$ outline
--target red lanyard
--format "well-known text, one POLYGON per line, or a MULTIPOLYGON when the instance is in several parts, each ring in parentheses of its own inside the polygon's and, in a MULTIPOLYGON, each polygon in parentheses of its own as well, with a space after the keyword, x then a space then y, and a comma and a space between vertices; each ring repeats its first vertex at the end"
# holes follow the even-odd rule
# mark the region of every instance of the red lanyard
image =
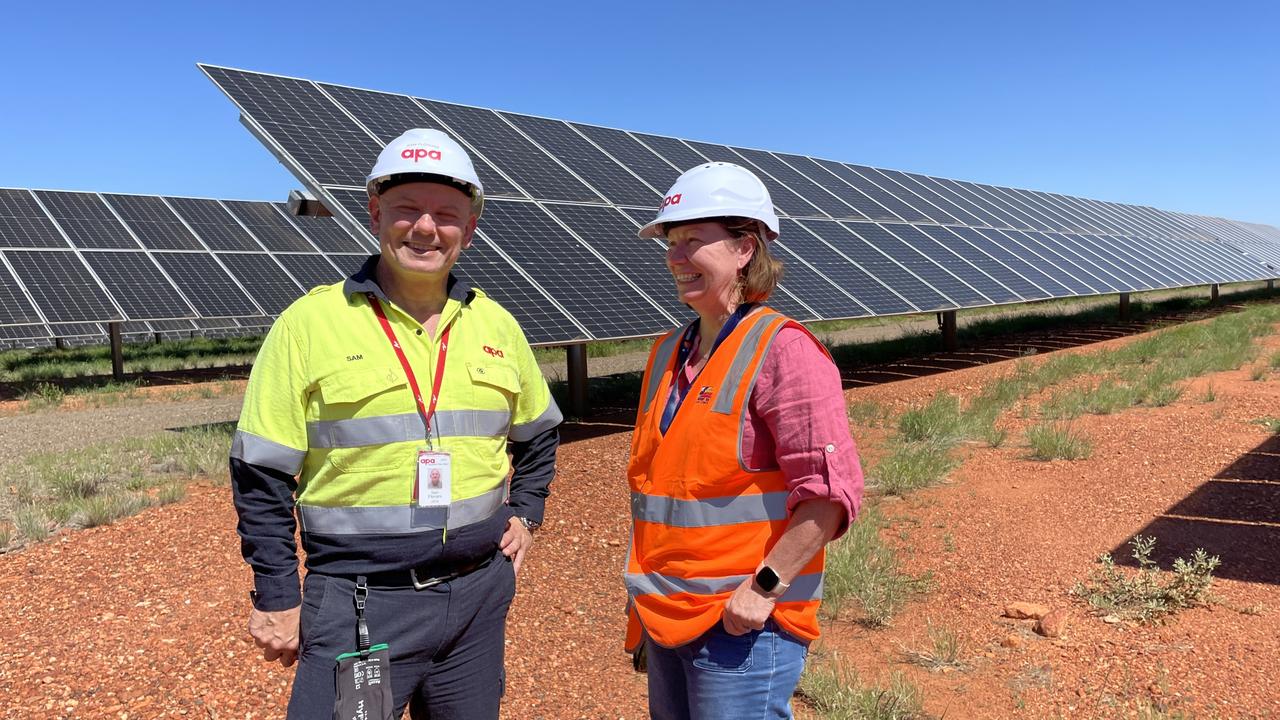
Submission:
POLYGON ((434 414, 442 384, 449 337, 451 326, 446 327, 441 336, 429 409, 425 404, 414 373, 377 297, 372 293, 366 293, 371 305, 403 368, 424 424, 427 440, 430 441, 430 421, 434 414))

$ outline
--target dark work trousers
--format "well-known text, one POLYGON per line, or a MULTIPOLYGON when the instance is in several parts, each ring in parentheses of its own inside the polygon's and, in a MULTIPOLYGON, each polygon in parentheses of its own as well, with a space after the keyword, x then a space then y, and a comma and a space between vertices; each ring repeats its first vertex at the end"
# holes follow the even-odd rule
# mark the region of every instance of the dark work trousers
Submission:
MULTIPOLYGON (((515 591, 514 566, 499 554, 489 565, 460 578, 427 589, 370 587, 365 613, 372 644, 389 643, 392 687, 397 719, 412 700, 412 720, 496 720, 504 687, 504 632, 506 616, 515 591)), ((335 664, 338 655, 356 650, 355 578, 309 574, 305 577, 301 619, 301 650, 288 708, 288 720, 327 720, 333 717, 335 698, 335 664)))

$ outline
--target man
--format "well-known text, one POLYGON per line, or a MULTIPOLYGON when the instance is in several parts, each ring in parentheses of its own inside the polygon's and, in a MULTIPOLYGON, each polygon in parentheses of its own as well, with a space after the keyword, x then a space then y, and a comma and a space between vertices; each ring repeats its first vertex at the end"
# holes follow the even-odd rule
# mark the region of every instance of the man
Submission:
POLYGON ((252 371, 231 453, 231 474, 243 554, 256 575, 249 629, 268 661, 299 662, 287 717, 310 720, 334 716, 335 704, 354 703, 352 693, 385 690, 389 666, 391 707, 371 717, 399 717, 411 700, 414 718, 496 718, 503 688, 504 625, 517 574, 539 524, 552 475, 561 417, 518 324, 498 304, 449 273, 460 254, 468 248, 483 208, 483 188, 465 151, 440 130, 409 130, 383 149, 368 179, 370 223, 382 250, 345 282, 314 289, 282 313, 265 340, 252 371), (295 508, 309 569, 300 595, 295 543, 295 508), (352 659, 382 667, 349 667, 352 659))

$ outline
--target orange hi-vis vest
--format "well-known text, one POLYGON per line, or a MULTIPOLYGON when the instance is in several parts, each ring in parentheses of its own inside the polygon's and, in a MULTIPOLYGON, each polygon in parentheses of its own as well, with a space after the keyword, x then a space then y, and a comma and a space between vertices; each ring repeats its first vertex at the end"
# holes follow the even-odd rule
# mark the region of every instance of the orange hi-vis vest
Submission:
MULTIPOLYGON (((678 369, 675 364, 684 328, 668 333, 654 345, 647 365, 628 467, 633 523, 625 580, 629 595, 626 648, 633 652, 646 634, 661 646, 674 647, 693 641, 720 621, 723 608, 733 591, 754 573, 788 525, 786 476, 779 469, 748 470, 740 448, 748 401, 759 369, 777 332, 785 326, 804 327, 770 309, 763 308, 746 316, 709 358, 663 436, 659 425, 678 369)), ((819 637, 817 613, 822 591, 824 552, 820 550, 777 602, 772 618, 788 632, 809 642, 819 637)))

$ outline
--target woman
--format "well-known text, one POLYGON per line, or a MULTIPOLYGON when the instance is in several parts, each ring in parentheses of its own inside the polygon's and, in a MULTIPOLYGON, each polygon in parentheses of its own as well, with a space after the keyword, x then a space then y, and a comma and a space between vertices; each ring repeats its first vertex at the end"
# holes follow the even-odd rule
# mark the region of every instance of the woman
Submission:
POLYGON ((633 531, 626 575, 629 598, 628 649, 647 658, 650 714, 654 718, 791 718, 790 698, 799 680, 809 644, 818 636, 817 610, 820 601, 825 544, 843 533, 856 514, 862 491, 861 470, 849 431, 839 374, 822 344, 800 325, 762 305, 781 276, 781 263, 770 255, 767 243, 777 238, 779 224, 766 188, 757 177, 738 165, 711 162, 683 173, 667 194, 655 220, 640 230, 641 238, 666 237, 667 263, 680 298, 699 318, 655 343, 646 371, 628 468, 632 497, 633 531))

